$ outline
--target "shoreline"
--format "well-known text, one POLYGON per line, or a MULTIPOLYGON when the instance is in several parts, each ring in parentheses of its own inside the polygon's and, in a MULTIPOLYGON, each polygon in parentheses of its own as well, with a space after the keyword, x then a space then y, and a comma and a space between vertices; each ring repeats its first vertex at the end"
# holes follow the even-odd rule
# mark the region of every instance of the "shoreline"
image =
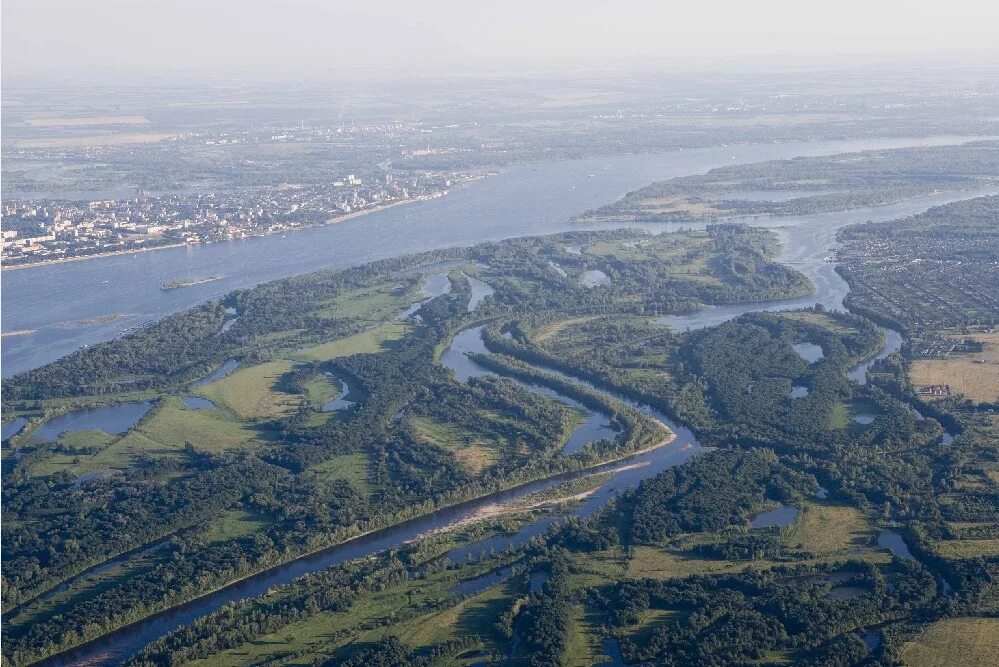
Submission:
MULTIPOLYGON (((130 255, 169 249, 207 245, 229 241, 238 241, 275 235, 279 233, 298 232, 337 224, 368 215, 404 205, 428 201, 446 196, 451 191, 446 191, 436 196, 424 198, 411 198, 356 211, 332 218, 322 223, 247 236, 235 239, 226 239, 218 241, 191 243, 175 243, 158 246, 115 251, 17 264, 11 265, 3 265, 0 270, 9 271, 37 268, 47 266, 124 255, 130 255)), ((486 177, 483 176, 461 183, 460 186, 486 177)))

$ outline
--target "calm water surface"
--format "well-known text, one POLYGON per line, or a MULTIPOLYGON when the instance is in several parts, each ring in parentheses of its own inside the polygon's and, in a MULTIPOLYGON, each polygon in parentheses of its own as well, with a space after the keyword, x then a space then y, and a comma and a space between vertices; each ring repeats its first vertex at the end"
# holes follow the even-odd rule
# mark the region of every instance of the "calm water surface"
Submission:
POLYGON ((153 402, 146 402, 125 403, 73 411, 48 420, 41 425, 30 434, 31 439, 46 442, 55 440, 62 434, 70 431, 99 430, 112 434, 125 433, 141 419, 153 406, 153 402))

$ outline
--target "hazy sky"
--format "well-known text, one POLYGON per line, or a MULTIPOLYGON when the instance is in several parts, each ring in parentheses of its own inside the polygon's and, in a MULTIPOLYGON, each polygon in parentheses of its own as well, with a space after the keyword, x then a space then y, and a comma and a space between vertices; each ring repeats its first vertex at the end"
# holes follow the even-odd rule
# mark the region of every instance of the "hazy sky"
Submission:
POLYGON ((931 54, 999 49, 999 2, 964 0, 828 0, 626 0, 608 1, 586 0, 358 0, 354 2, 311 0, 2 0, 2 53, 4 74, 19 77, 31 74, 136 70, 309 70, 372 65, 414 69, 483 66, 517 60, 654 59, 677 63, 742 55, 931 54))

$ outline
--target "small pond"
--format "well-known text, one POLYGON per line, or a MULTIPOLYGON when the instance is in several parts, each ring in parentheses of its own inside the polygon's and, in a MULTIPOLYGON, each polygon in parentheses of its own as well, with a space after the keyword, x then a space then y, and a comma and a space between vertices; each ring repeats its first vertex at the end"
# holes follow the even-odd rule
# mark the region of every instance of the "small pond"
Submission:
POLYGON ((181 398, 182 403, 189 409, 196 410, 212 409, 216 407, 212 401, 201 397, 188 395, 181 398))
POLYGON ((140 420, 154 405, 151 401, 127 403, 77 410, 51 419, 45 422, 31 434, 31 438, 43 442, 55 441, 62 434, 70 431, 99 430, 113 434, 121 434, 126 432, 140 420))
POLYGON ((868 425, 874 422, 875 418, 875 415, 867 413, 858 413, 853 416, 853 421, 858 424, 863 425, 868 425))
POLYGON ((6 423, 3 423, 0 429, 0 441, 6 442, 8 440, 19 433, 28 424, 28 419, 24 417, 18 417, 6 423))
POLYGON ((471 290, 471 296, 467 308, 467 312, 473 312, 482 301, 487 297, 495 293, 495 291, 490 285, 479 279, 463 273, 463 274, 469 282, 471 290))
POLYGON ((766 512, 761 513, 752 518, 750 524, 752 528, 758 529, 763 528, 778 527, 782 528, 792 525, 795 521, 799 513, 799 509, 793 506, 781 505, 780 507, 766 512))
POLYGON ((793 344, 793 349, 801 358, 810 363, 814 363, 820 360, 824 357, 824 352, 821 346, 808 342, 793 344))
POLYGON ((602 649, 609 659, 597 664, 606 667, 626 667, 626 664, 623 660, 617 640, 609 637, 602 640, 602 649))
POLYGON ((579 281, 584 287, 591 288, 610 284, 611 280, 609 276, 600 270, 586 270, 579 281))
POLYGON ((531 573, 529 580, 529 592, 540 592, 545 582, 549 579, 551 574, 549 570, 541 569, 531 573))
POLYGON ((792 399, 798 399, 806 397, 809 395, 809 389, 804 386, 793 386, 790 394, 792 399))
POLYGON ((513 572, 512 566, 506 566, 501 568, 468 580, 460 581, 451 588, 452 592, 461 597, 474 595, 509 578, 513 572))
POLYGON ((914 557, 908 547, 902 536, 896 532, 891 530, 884 530, 879 533, 877 543, 879 547, 889 550, 896 557, 906 560, 914 560, 914 557))

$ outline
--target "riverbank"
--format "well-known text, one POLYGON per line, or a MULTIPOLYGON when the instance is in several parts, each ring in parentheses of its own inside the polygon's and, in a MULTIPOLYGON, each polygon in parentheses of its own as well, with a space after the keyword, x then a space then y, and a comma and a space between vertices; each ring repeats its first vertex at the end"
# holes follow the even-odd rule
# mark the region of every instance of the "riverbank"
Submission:
MULTIPOLYGON (((182 247, 209 245, 230 241, 264 237, 291 232, 297 232, 320 227, 338 224, 364 216, 404 205, 433 200, 445 196, 449 191, 433 196, 407 199, 349 213, 329 219, 323 223, 245 236, 238 239, 226 239, 215 241, 192 243, 176 243, 150 247, 115 251, 18 264, 1 266, 2 271, 10 271, 35 268, 52 265, 124 255, 130 255, 182 247)), ((467 180, 466 184, 486 177, 482 176, 467 180)))

